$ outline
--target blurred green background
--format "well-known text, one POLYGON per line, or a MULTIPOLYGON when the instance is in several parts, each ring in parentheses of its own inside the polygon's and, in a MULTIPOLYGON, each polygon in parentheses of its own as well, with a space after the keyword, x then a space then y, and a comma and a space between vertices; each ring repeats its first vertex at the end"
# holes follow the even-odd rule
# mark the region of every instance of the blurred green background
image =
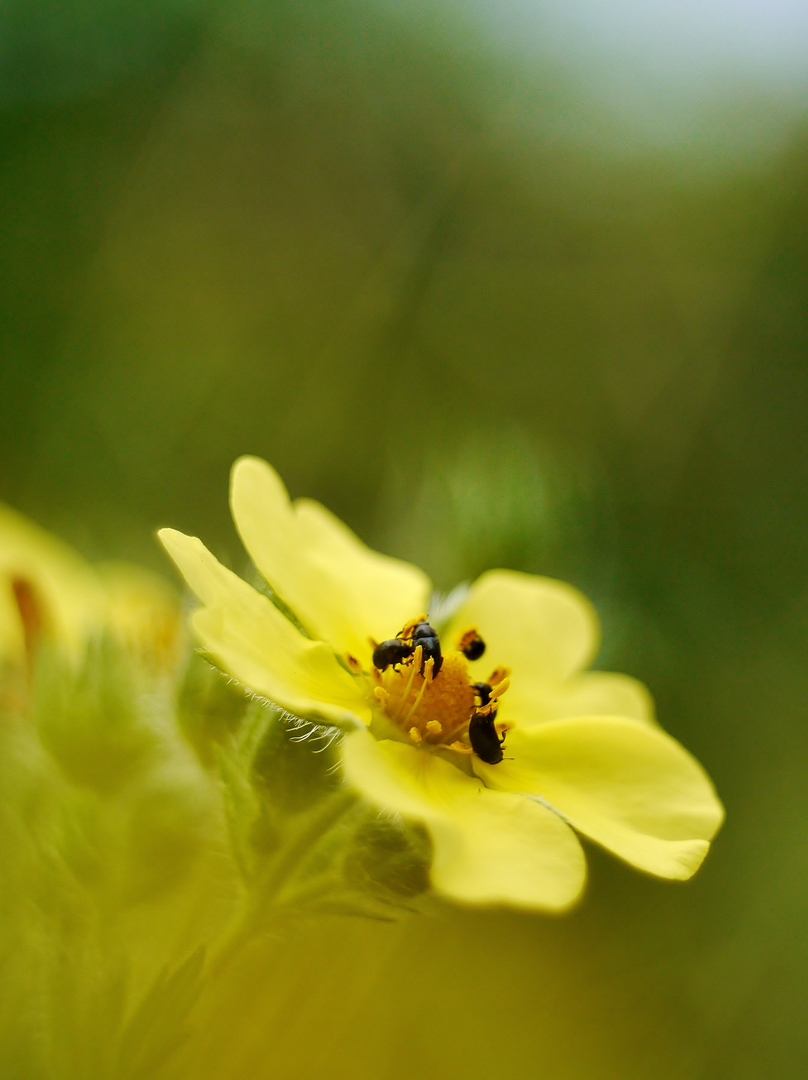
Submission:
MULTIPOLYGON (((702 872, 686 887, 652 881, 594 851, 587 901, 565 919, 450 909, 394 927, 346 923, 292 956, 285 970, 284 1031, 242 1011, 228 1063, 211 1061, 211 1076, 524 1078, 555 1080, 775 1080, 808 1075, 808 452, 808 64, 808 26, 797 5, 466 4, 312 0, 6 0, 0 11, 0 496, 94 557, 129 557, 169 573, 152 535, 164 523, 199 534, 237 570, 244 561, 226 510, 227 469, 240 452, 266 456, 297 494, 319 497, 375 546, 422 563, 444 589, 494 564, 563 577, 592 595, 605 623, 600 666, 629 672, 651 685, 663 724, 706 764, 728 806, 728 822, 702 872)), ((279 973, 256 969, 257 988, 279 973)))

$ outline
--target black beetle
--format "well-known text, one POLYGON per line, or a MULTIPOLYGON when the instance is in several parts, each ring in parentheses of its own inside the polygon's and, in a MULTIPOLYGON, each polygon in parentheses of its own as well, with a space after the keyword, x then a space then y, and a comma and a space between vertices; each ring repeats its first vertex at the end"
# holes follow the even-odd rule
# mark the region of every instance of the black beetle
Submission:
POLYGON ((415 647, 421 645, 423 652, 423 661, 420 674, 423 674, 424 666, 427 660, 432 658, 433 662, 432 677, 436 677, 441 669, 443 659, 439 640, 436 630, 427 622, 418 622, 412 630, 412 640, 415 647))
POLYGON ((397 638, 386 640, 375 646, 372 657, 373 665, 382 672, 390 665, 396 666, 413 655, 415 646, 410 642, 397 638))
POLYGON ((486 650, 486 644, 473 627, 463 635, 460 641, 458 648, 469 661, 475 661, 481 658, 486 650))
POLYGON ((495 727, 497 712, 494 710, 488 713, 476 713, 471 717, 468 730, 469 739, 474 753, 484 762, 492 765, 500 763, 503 759, 503 753, 502 749, 505 739, 504 735, 500 736, 495 727))

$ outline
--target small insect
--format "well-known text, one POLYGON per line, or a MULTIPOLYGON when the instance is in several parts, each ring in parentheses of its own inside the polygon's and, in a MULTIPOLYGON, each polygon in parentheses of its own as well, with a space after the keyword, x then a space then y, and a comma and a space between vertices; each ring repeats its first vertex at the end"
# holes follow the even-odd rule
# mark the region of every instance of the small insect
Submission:
POLYGON ((490 684, 483 682, 478 682, 471 685, 476 696, 478 696, 480 700, 480 707, 486 707, 490 702, 493 688, 490 684))
POLYGON ((475 627, 471 627, 462 634, 458 644, 458 648, 469 661, 475 661, 481 658, 485 652, 486 648, 486 644, 479 635, 475 627))
POLYGON ((471 717, 468 730, 469 739, 474 753, 484 762, 492 765, 500 763, 503 759, 503 753, 502 749, 505 739, 504 735, 500 736, 496 729, 495 723, 497 714, 496 710, 486 713, 476 713, 471 717))
POLYGON ((431 658, 433 662, 432 678, 436 677, 440 671, 443 661, 440 643, 437 633, 431 625, 424 620, 415 625, 412 631, 412 637, 413 647, 420 645, 423 651, 423 661, 420 674, 423 674, 424 666, 427 660, 431 658))
POLYGON ((413 655, 415 647, 411 642, 402 640, 399 638, 387 639, 374 647, 372 659, 373 664, 378 670, 383 671, 390 666, 397 666, 413 655))

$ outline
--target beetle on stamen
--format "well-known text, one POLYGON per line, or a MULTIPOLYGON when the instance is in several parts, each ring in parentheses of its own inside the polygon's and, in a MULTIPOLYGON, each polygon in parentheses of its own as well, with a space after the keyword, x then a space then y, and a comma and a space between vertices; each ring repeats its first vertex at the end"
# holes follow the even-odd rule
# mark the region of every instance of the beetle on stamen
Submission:
POLYGON ((490 765, 499 764, 503 759, 503 748, 505 740, 505 734, 498 731, 496 724, 497 709, 476 712, 470 719, 468 731, 469 741, 474 752, 482 761, 490 765))
POLYGON ((448 750, 458 754, 475 754, 489 765, 502 761, 503 732, 511 725, 496 722, 501 697, 510 685, 510 668, 497 666, 485 681, 472 682, 469 670, 470 658, 479 659, 486 646, 473 626, 459 636, 457 648, 443 653, 438 633, 423 614, 408 621, 395 637, 381 642, 372 641, 374 697, 384 715, 405 735, 410 743, 424 750, 448 750))
POLYGON ((384 671, 390 666, 396 667, 412 656, 415 646, 410 642, 404 641, 399 638, 393 638, 384 641, 374 647, 372 658, 373 665, 380 671, 384 671))

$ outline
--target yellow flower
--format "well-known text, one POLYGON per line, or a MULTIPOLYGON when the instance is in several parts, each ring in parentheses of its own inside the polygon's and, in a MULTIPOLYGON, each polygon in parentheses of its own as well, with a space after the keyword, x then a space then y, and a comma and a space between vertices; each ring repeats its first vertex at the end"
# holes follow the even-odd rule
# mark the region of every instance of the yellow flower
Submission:
POLYGON ((80 659, 90 639, 108 631, 126 650, 158 668, 171 668, 178 660, 182 650, 182 629, 178 599, 166 581, 147 570, 125 563, 88 564, 70 547, 9 507, 0 504, 0 665, 19 669, 30 663, 38 642, 46 638, 73 660, 80 659))
POLYGON ((345 779, 382 810, 424 823, 433 840, 432 884, 438 892, 457 901, 562 910, 575 901, 585 882, 585 860, 576 832, 593 839, 638 868, 665 878, 687 879, 698 869, 723 818, 722 806, 700 764, 654 723, 648 694, 636 681, 620 675, 584 671, 598 649, 598 620, 586 599, 564 583, 505 570, 489 571, 476 582, 439 634, 427 621, 431 589, 427 577, 414 566, 373 552, 320 504, 303 498, 292 504, 279 477, 265 462, 247 457, 235 463, 230 502, 240 536, 278 604, 220 565, 198 539, 165 529, 160 538, 202 603, 192 620, 203 647, 233 677, 295 714, 349 728, 340 750, 345 779))
POLYGON ((0 659, 20 666, 37 638, 45 634, 58 640, 69 654, 78 654, 87 636, 102 625, 104 606, 103 592, 92 570, 77 553, 11 508, 0 505, 0 659))

